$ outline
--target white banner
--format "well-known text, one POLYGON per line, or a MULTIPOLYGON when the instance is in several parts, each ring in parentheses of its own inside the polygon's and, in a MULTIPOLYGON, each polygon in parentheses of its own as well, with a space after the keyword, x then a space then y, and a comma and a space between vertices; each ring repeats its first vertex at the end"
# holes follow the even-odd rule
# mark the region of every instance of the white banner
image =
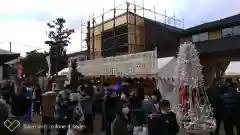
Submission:
POLYGON ((105 58, 103 59, 104 63, 104 68, 103 75, 107 75, 126 76, 137 75, 156 74, 157 72, 157 56, 156 49, 155 51, 151 51, 133 54, 117 56, 115 57, 111 57, 105 58))
POLYGON ((139 75, 156 74, 157 72, 157 54, 156 49, 155 51, 151 51, 133 54, 110 57, 99 59, 78 62, 78 71, 85 75, 90 76, 110 75, 123 76, 139 75))

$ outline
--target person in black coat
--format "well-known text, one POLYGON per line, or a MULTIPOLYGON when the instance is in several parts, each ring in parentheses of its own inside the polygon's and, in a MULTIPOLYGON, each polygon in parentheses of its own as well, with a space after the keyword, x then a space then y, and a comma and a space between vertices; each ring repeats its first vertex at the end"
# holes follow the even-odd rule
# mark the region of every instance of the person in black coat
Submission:
POLYGON ((227 78, 226 83, 227 85, 223 88, 224 90, 220 97, 220 101, 222 105, 221 104, 221 109, 224 126, 225 131, 227 135, 234 135, 233 129, 234 127, 235 126, 239 133, 240 129, 240 116, 239 118, 240 110, 240 93, 238 93, 236 88, 235 85, 236 84, 231 83, 230 85, 229 81, 230 82, 227 78))
POLYGON ((149 117, 151 117, 153 123, 151 125, 151 130, 148 130, 148 135, 175 135, 179 133, 179 127, 177 122, 176 115, 174 112, 170 111, 170 102, 167 100, 164 99, 160 101, 160 106, 161 110, 160 112, 156 114, 153 114, 149 117))
POLYGON ((104 105, 104 109, 105 123, 104 123, 105 125, 106 135, 111 135, 111 124, 113 121, 117 113, 117 108, 118 110, 117 106, 119 102, 119 97, 118 99, 117 94, 114 90, 110 89, 108 90, 109 92, 105 98, 104 105))
POLYGON ((28 101, 22 92, 18 92, 20 93, 16 93, 12 95, 11 104, 11 111, 12 115, 16 116, 16 117, 21 124, 22 125, 25 119, 25 115, 28 109, 28 101))
POLYGON ((219 80, 214 80, 210 88, 208 88, 206 92, 207 92, 207 95, 212 108, 213 108, 213 111, 214 117, 216 120, 216 127, 215 132, 211 132, 210 135, 219 135, 220 126, 222 121, 222 117, 221 106, 222 106, 220 101, 220 97, 223 91, 223 88, 225 87, 222 87, 219 80))
POLYGON ((40 114, 41 103, 42 97, 42 91, 39 85, 36 85, 35 92, 34 90, 35 95, 34 104, 34 113, 38 114, 39 116, 40 114))

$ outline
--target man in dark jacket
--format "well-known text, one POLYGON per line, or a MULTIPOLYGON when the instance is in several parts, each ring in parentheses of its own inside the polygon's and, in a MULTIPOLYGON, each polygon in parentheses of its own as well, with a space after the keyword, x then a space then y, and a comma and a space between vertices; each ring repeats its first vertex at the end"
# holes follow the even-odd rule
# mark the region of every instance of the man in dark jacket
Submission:
POLYGON ((179 133, 179 127, 176 118, 176 114, 174 112, 170 111, 170 102, 167 100, 163 99, 162 101, 161 99, 160 107, 158 108, 161 108, 160 112, 156 114, 152 114, 151 119, 153 120, 150 122, 153 122, 149 125, 150 129, 148 130, 148 134, 151 135, 175 135, 179 133))
POLYGON ((34 103, 34 112, 39 115, 40 115, 41 100, 42 98, 42 91, 39 85, 37 85, 34 91, 35 96, 34 103))
POLYGON ((233 129, 235 125, 238 131, 239 131, 240 128, 239 125, 240 118, 239 120, 240 108, 240 92, 239 94, 233 84, 230 85, 228 78, 226 81, 227 86, 224 87, 224 91, 220 98, 221 98, 220 101, 222 105, 221 109, 222 115, 223 120, 224 124, 225 131, 227 135, 234 135, 233 130, 233 129))
POLYGON ((11 110, 12 115, 16 116, 16 117, 21 124, 22 125, 26 117, 26 113, 28 109, 28 101, 27 99, 22 92, 22 91, 18 92, 18 93, 16 92, 13 96, 12 94, 11 110))
POLYGON ((220 81, 218 80, 214 80, 214 81, 210 87, 210 88, 207 89, 207 95, 210 103, 213 109, 214 117, 216 120, 216 128, 215 133, 210 133, 210 135, 219 135, 220 126, 222 121, 221 108, 220 96, 223 90, 222 91, 223 87, 221 86, 220 85, 220 81))
POLYGON ((111 135, 111 124, 113 121, 115 117, 117 112, 117 108, 116 105, 118 104, 118 100, 117 93, 111 89, 112 90, 108 90, 109 92, 105 98, 104 103, 104 109, 105 123, 106 135, 111 135))

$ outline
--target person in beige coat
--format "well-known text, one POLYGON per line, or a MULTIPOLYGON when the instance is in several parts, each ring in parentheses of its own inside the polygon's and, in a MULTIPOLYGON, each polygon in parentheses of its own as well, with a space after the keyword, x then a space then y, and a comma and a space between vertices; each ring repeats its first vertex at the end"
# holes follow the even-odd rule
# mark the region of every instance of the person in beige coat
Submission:
POLYGON ((49 128, 49 125, 52 125, 54 121, 55 104, 56 102, 56 92, 52 91, 47 91, 49 92, 45 92, 42 96, 42 102, 41 107, 42 111, 41 109, 42 123, 41 134, 43 135, 50 135, 51 131, 51 128, 49 128), (46 131, 46 134, 45 133, 46 131))

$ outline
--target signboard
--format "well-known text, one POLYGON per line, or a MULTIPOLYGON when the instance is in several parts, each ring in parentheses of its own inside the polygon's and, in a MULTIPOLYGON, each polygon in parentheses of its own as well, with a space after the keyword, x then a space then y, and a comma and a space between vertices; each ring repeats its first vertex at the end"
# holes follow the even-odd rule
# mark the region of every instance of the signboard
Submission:
POLYGON ((110 75, 123 76, 139 75, 156 74, 157 72, 157 54, 156 49, 155 51, 151 51, 133 54, 110 57, 100 59, 90 60, 78 62, 78 71, 82 73, 83 75, 90 76, 110 75))
POLYGON ((77 62, 78 68, 77 66, 77 70, 83 74, 83 75, 88 76, 98 76, 102 75, 103 71, 103 59, 97 59, 93 60, 81 61, 77 62))
POLYGON ((151 51, 133 54, 117 56, 115 57, 111 57, 105 58, 103 59, 104 63, 103 65, 104 67, 103 75, 107 75, 126 76, 137 75, 156 74, 157 72, 157 54, 156 49, 155 51, 151 51))

